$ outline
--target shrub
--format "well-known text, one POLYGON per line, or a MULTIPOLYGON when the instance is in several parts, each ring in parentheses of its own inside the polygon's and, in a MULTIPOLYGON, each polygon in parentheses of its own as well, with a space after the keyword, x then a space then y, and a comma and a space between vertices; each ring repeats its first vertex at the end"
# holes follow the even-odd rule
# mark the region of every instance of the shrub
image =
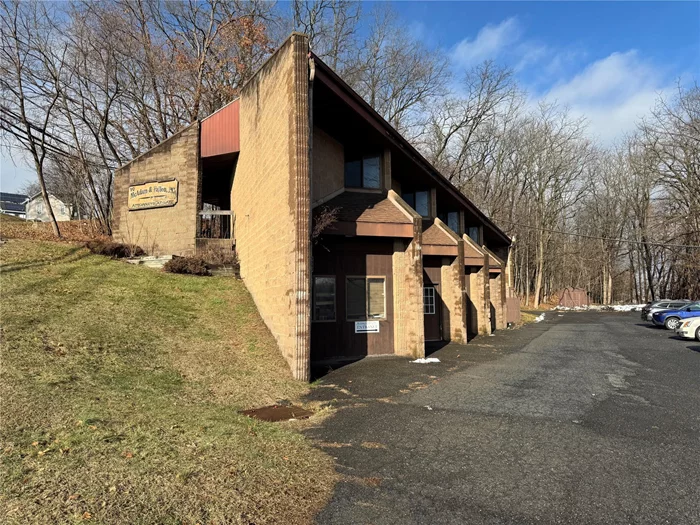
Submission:
POLYGON ((138 246, 125 244, 102 240, 94 240, 86 243, 86 247, 94 254, 108 256, 114 258, 137 257, 145 254, 144 250, 138 246))
POLYGON ((209 275, 209 269, 205 261, 200 258, 194 257, 176 257, 165 263, 163 268, 165 272, 184 274, 206 276, 204 275, 209 275))

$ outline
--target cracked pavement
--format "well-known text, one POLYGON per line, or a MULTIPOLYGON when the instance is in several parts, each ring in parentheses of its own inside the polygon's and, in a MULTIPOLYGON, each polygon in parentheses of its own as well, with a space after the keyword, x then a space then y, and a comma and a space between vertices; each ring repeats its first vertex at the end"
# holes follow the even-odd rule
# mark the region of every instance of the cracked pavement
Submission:
POLYGON ((467 345, 447 345, 430 355, 441 360, 440 364, 412 364, 405 357, 369 358, 329 373, 311 393, 311 399, 332 402, 338 410, 306 434, 335 459, 341 479, 329 504, 316 518, 322 524, 408 524, 439 523, 499 524, 559 523, 700 524, 700 343, 673 338, 670 332, 645 325, 636 314, 567 312, 547 314, 545 322, 476 339, 467 345))

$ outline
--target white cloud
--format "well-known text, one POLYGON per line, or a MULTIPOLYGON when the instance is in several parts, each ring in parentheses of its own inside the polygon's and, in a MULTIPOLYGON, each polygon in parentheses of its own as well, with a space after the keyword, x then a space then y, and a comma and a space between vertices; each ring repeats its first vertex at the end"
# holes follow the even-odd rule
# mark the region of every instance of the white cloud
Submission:
POLYGON ((522 27, 517 18, 513 17, 507 19, 496 25, 489 24, 483 27, 474 39, 465 38, 454 46, 451 52, 451 57, 455 65, 462 67, 469 67, 485 60, 496 58, 519 40, 522 34, 522 27))
POLYGON ((453 47, 450 53, 453 65, 457 70, 471 67, 485 60, 495 59, 500 63, 511 67, 522 84, 531 94, 530 104, 534 106, 542 99, 569 107, 572 116, 585 117, 590 135, 607 145, 634 129, 640 118, 648 114, 660 95, 669 92, 668 68, 659 66, 644 58, 635 50, 612 53, 605 57, 591 62, 587 50, 576 46, 554 47, 540 40, 528 37, 522 24, 515 16, 498 23, 483 26, 474 38, 465 38, 453 47))
POLYGON ((558 82, 544 94, 542 98, 569 107, 573 115, 585 117, 588 123, 589 133, 603 142, 608 144, 634 129, 638 120, 649 112, 660 94, 667 90, 663 72, 649 62, 642 60, 636 51, 632 50, 622 53, 613 53, 606 57, 588 65, 581 71, 568 80, 558 82))

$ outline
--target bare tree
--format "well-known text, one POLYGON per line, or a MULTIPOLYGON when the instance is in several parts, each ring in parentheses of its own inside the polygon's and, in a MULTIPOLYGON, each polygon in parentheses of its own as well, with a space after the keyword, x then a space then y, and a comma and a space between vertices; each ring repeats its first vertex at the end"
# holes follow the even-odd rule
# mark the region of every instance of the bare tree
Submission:
POLYGON ((309 36, 311 50, 332 68, 343 73, 357 45, 359 28, 361 17, 361 3, 345 0, 315 0, 309 1, 295 0, 292 5, 294 27, 309 36))
POLYGON ((47 153, 57 148, 56 144, 63 142, 52 129, 53 121, 61 95, 60 82, 67 47, 58 36, 48 4, 13 1, 2 3, 0 63, 0 91, 3 95, 3 101, 0 107, 0 125, 6 147, 11 148, 16 145, 31 155, 43 199, 56 237, 60 238, 61 234, 50 202, 45 180, 44 170, 47 153))

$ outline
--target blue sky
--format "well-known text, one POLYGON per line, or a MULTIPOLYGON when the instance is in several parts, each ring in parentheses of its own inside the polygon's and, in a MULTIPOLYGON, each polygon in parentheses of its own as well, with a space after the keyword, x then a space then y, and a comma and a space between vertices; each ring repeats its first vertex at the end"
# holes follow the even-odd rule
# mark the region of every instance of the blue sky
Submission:
POLYGON ((523 2, 403 2, 395 4, 396 9, 409 24, 414 34, 422 37, 430 47, 445 49, 449 53, 452 69, 458 75, 465 69, 487 59, 512 68, 521 86, 527 90, 533 103, 544 98, 568 106, 573 114, 586 117, 590 136, 609 146, 633 128, 638 118, 646 114, 660 95, 670 95, 679 80, 684 86, 700 78, 700 2, 523 2))
MULTIPOLYGON (((606 145, 612 144, 626 132, 634 128, 636 120, 650 110, 659 94, 670 94, 679 80, 686 85, 700 78, 700 2, 416 2, 394 2, 394 7, 416 36, 423 38, 430 47, 443 49, 449 54, 451 66, 456 74, 486 59, 513 68, 520 83, 529 92, 532 102, 547 98, 568 106, 575 115, 586 117, 590 135, 606 145)), ((28 180, 35 180, 32 171, 21 165, 17 166, 3 153, 0 157, 0 186, 3 191, 16 191, 28 180)))

